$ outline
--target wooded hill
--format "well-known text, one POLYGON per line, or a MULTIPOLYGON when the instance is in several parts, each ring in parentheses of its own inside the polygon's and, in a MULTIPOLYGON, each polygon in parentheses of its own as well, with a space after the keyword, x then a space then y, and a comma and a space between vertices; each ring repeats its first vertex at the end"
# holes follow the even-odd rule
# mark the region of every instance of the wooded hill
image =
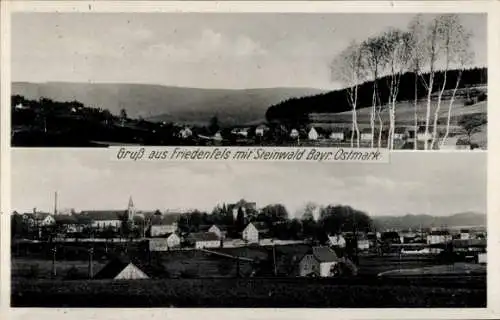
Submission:
MULTIPOLYGON (((319 94, 297 98, 291 98, 269 107, 266 113, 266 119, 270 122, 303 122, 307 115, 313 113, 337 113, 350 111, 352 108, 348 102, 348 88, 344 88, 326 93, 319 94)), ((487 68, 474 68, 463 71, 459 85, 459 89, 475 87, 487 84, 487 68)), ((415 99, 415 74, 412 72, 407 72, 401 76, 397 101, 406 101, 415 99)), ((358 90, 358 104, 357 109, 372 107, 373 81, 368 81, 359 85, 358 90)), ((386 76, 378 79, 378 89, 381 103, 385 103, 389 100, 390 80, 391 76, 386 76)), ((453 90, 459 75, 459 70, 451 70, 447 72, 447 78, 445 90, 453 90)), ((418 85, 417 90, 419 99, 423 98, 428 94, 421 77, 428 80, 428 74, 423 74, 418 80, 418 85)), ((444 76, 444 72, 438 72, 435 74, 434 87, 434 92, 437 92, 443 84, 444 76)), ((466 90, 459 91, 464 95, 466 90)))

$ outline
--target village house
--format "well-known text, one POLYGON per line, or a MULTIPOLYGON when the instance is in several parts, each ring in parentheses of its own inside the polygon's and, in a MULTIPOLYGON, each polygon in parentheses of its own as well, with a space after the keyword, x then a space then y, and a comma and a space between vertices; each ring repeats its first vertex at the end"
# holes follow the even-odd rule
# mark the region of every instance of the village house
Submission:
POLYGON ((329 235, 328 238, 328 242, 330 246, 338 247, 341 248, 345 248, 346 244, 346 241, 342 234, 337 234, 335 235, 329 235))
POLYGON ((394 129, 394 133, 393 136, 395 140, 404 140, 407 136, 407 129, 404 127, 397 127, 394 129))
POLYGON ((268 129, 268 127, 264 125, 260 125, 256 127, 255 131, 255 135, 259 137, 265 136, 264 135, 265 133, 268 129))
POLYGON ((193 132, 192 131, 189 127, 185 127, 179 131, 179 137, 183 139, 186 139, 192 136, 193 132))
POLYGON ((160 237, 169 234, 177 232, 178 229, 177 216, 171 215, 164 215, 162 216, 156 215, 151 218, 150 235, 152 237, 160 237))
POLYGON ((218 226, 214 224, 208 229, 208 233, 209 232, 216 234, 219 239, 224 239, 226 235, 227 231, 227 229, 226 228, 222 226, 218 226))
POLYGON ((249 128, 235 128, 231 130, 231 134, 238 136, 244 137, 244 138, 248 137, 249 132, 249 128))
POLYGON ((149 279, 148 275, 133 263, 127 259, 123 258, 116 258, 103 267, 94 277, 96 279, 102 279, 125 280, 132 280, 149 279))
POLYGON ((314 127, 311 127, 308 133, 308 139, 311 140, 318 140, 319 136, 318 132, 317 131, 314 127))
POLYGON ((336 141, 343 141, 345 138, 345 132, 344 128, 338 127, 334 127, 332 130, 332 131, 329 136, 330 139, 336 141))
POLYGON ((328 247, 324 246, 319 246, 315 247, 312 247, 310 251, 303 256, 299 263, 299 275, 302 277, 314 275, 314 276, 325 277, 329 277, 333 275, 333 268, 339 261, 338 257, 333 250, 328 247))
POLYGON ((214 248, 221 247, 221 241, 217 235, 213 233, 209 232, 200 232, 196 233, 191 233, 186 240, 188 240, 186 241, 197 249, 210 248, 214 248))
POLYGON ((67 233, 72 233, 81 232, 83 228, 83 225, 79 223, 77 217, 70 215, 61 215, 57 214, 59 215, 54 215, 55 224, 59 227, 62 232, 67 233))
POLYGON ((370 128, 366 128, 361 130, 361 135, 360 139, 365 142, 372 141, 372 140, 374 136, 371 129, 370 128))
POLYGON ((370 249, 370 243, 369 239, 365 236, 363 235, 359 235, 357 240, 357 244, 358 250, 365 251, 370 249))
POLYGON ((296 129, 292 129, 290 132, 290 138, 295 140, 299 138, 299 131, 296 129))
POLYGON ((222 141, 223 139, 222 135, 220 131, 219 131, 215 133, 212 139, 215 141, 222 141))
POLYGON ((180 247, 181 243, 181 239, 179 235, 175 233, 170 233, 172 234, 165 234, 163 238, 159 238, 149 239, 149 250, 152 251, 167 251, 171 249, 180 247))
POLYGON ((435 230, 430 232, 427 236, 427 244, 435 244, 446 243, 452 240, 452 236, 448 231, 444 230, 435 230))
POLYGON ((428 128, 428 132, 426 136, 425 131, 425 126, 420 126, 417 132, 417 141, 424 142, 427 140, 427 141, 431 141, 432 139, 432 128, 430 127, 428 128))
POLYGON ((259 232, 258 230, 253 223, 249 223, 242 232, 242 239, 247 242, 250 243, 258 243, 259 241, 259 232))
POLYGON ((42 212, 38 212, 34 211, 34 213, 26 213, 22 215, 23 220, 28 226, 33 227, 43 227, 50 226, 54 225, 56 221, 55 220, 53 215, 49 213, 42 212))

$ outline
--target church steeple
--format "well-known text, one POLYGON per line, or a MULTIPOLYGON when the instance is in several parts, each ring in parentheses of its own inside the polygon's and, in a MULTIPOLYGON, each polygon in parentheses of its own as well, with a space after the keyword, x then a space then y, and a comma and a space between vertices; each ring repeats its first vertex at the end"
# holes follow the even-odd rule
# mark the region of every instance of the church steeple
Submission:
POLYGON ((128 204, 127 212, 129 221, 133 221, 134 216, 136 211, 135 208, 132 198, 132 196, 130 196, 128 204))

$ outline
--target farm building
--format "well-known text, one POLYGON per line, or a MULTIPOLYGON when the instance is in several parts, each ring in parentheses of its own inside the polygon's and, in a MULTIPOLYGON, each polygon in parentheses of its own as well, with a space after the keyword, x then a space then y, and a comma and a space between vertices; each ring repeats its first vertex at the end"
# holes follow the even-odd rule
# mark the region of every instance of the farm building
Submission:
POLYGON ((308 139, 311 140, 317 140, 319 138, 319 134, 318 133, 314 127, 311 127, 311 128, 308 133, 308 139))
POLYGON ((192 131, 189 127, 185 127, 179 131, 179 137, 183 139, 186 139, 192 136, 193 132, 192 131))
POLYGON ((406 138, 407 134, 407 129, 404 127, 396 127, 394 130, 394 139, 399 140, 404 140, 406 138))
POLYGON ((207 248, 216 248, 221 246, 221 241, 217 235, 213 233, 209 232, 200 232, 196 233, 190 233, 187 239, 187 242, 194 246, 194 248, 198 249, 207 248))
POLYGON ((444 230, 434 230, 436 231, 431 231, 427 236, 427 244, 435 244, 444 243, 448 242, 452 240, 452 236, 451 235, 448 231, 444 230))
POLYGON ((250 243, 258 243, 259 241, 259 232, 257 228, 251 223, 249 223, 245 228, 242 233, 242 239, 250 243))
POLYGON ((334 127, 332 130, 332 131, 329 136, 330 139, 332 140, 339 141, 343 141, 345 138, 345 129, 340 127, 334 127))
POLYGON ((222 226, 213 225, 208 229, 208 233, 209 232, 213 233, 217 235, 219 239, 224 239, 227 232, 226 228, 222 226))
POLYGON ((260 125, 256 127, 255 131, 255 135, 261 137, 263 136, 268 129, 268 127, 264 125, 260 125))
POLYGON ((338 235, 332 235, 328 236, 328 242, 330 246, 336 246, 334 247, 344 248, 346 245, 346 241, 344 237, 340 234, 336 234, 338 235))
POLYGON ((162 216, 156 215, 151 218, 151 222, 150 233, 151 237, 157 237, 176 232, 178 229, 177 216, 171 215, 164 215, 162 216))
POLYGON ((97 279, 102 279, 125 280, 130 280, 149 279, 148 275, 139 268, 129 260, 124 258, 117 258, 112 260, 97 273, 94 278, 97 279))
POLYGON ((324 246, 318 246, 316 247, 312 247, 310 251, 303 256, 299 263, 299 275, 303 277, 313 275, 323 277, 328 277, 332 276, 333 267, 340 261, 334 251, 328 247, 324 246))
POLYGON ((372 140, 374 136, 371 129, 370 128, 366 128, 361 131, 361 140, 367 142, 365 141, 370 141, 372 140))
POLYGON ((460 232, 460 239, 463 240, 467 240, 471 239, 471 237, 470 230, 468 229, 461 229, 460 232))
POLYGON ((177 248, 180 247, 181 239, 176 233, 172 233, 163 238, 150 239, 149 242, 149 250, 152 251, 167 251, 173 248, 177 248))
POLYGON ((298 139, 299 137, 299 131, 296 129, 292 129, 290 132, 290 138, 294 139, 298 139))

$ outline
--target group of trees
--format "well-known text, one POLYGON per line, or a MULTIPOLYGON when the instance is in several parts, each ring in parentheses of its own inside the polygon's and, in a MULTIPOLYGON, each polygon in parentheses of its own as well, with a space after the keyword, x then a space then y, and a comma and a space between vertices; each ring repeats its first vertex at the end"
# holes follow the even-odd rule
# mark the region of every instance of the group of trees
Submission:
MULTIPOLYGON (((354 41, 334 59, 331 66, 333 79, 347 85, 348 101, 352 109, 352 128, 351 145, 359 144, 359 132, 356 115, 358 106, 358 91, 359 85, 368 80, 372 80, 372 105, 370 123, 372 134, 371 146, 381 146, 382 132, 384 123, 381 116, 382 108, 387 105, 389 113, 388 147, 393 148, 396 111, 396 103, 401 82, 402 75, 407 72, 412 72, 414 80, 414 118, 415 133, 418 129, 418 109, 419 90, 423 84, 426 95, 425 126, 425 136, 432 136, 429 142, 426 138, 424 149, 433 149, 438 140, 437 126, 445 89, 449 88, 448 72, 454 68, 454 73, 451 96, 448 103, 446 130, 442 143, 444 143, 449 133, 451 115, 456 93, 460 84, 463 71, 471 63, 473 55, 470 44, 471 33, 463 27, 457 14, 443 14, 426 23, 422 15, 418 15, 410 22, 407 32, 392 28, 376 36, 370 38, 360 43, 354 41), (383 99, 380 94, 379 85, 383 76, 390 93, 383 99), (432 94, 437 91, 437 100, 432 110, 433 101, 432 94), (442 75, 440 83, 436 82, 436 75, 440 71, 442 75), (375 121, 378 121, 378 138, 375 144, 376 128, 375 121)), ((415 137, 414 146, 418 146, 415 137)))
POLYGON ((368 232, 375 228, 372 220, 367 213, 348 206, 338 205, 332 205, 321 207, 309 202, 301 211, 298 217, 291 217, 285 206, 281 204, 271 204, 257 210, 238 208, 235 217, 225 204, 216 206, 211 213, 197 211, 181 214, 178 219, 179 227, 186 232, 198 232, 201 226, 205 226, 215 224, 227 226, 229 235, 237 236, 249 222, 260 223, 269 228, 269 235, 276 238, 286 240, 310 239, 325 242, 327 235, 342 232, 368 232))

